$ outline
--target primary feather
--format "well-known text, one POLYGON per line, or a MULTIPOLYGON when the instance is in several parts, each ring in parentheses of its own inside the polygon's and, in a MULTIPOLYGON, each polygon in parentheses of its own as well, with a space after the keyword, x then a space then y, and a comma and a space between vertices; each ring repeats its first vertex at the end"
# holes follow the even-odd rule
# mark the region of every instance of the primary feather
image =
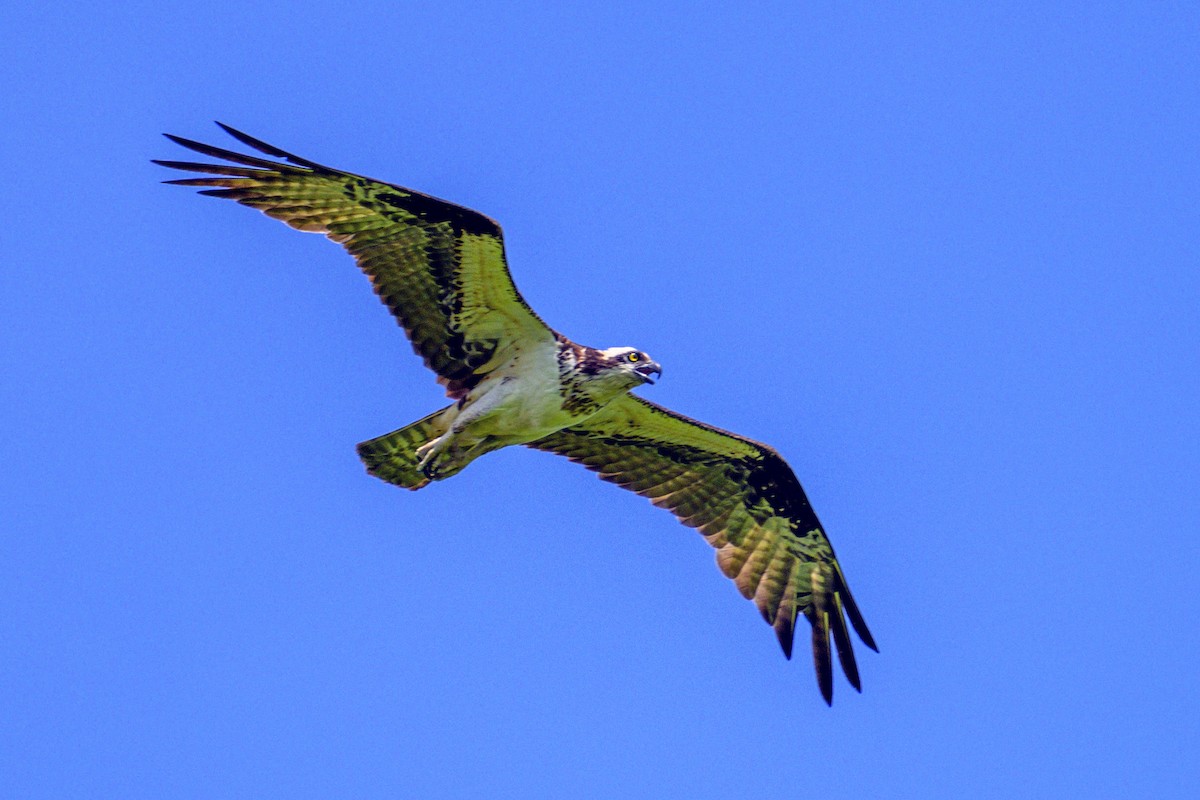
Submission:
POLYGON ((166 182, 202 188, 202 194, 236 200, 303 231, 323 233, 349 251, 454 402, 415 423, 359 445, 359 453, 372 475, 412 490, 452 476, 489 450, 518 444, 562 455, 598 473, 601 478, 646 497, 704 535, 716 549, 718 565, 773 628, 786 656, 791 659, 797 618, 809 621, 817 683, 826 702, 833 700, 833 649, 851 686, 862 689, 846 621, 870 649, 878 649, 849 590, 826 534, 792 470, 772 448, 686 417, 629 394, 662 370, 647 354, 630 347, 597 349, 579 345, 548 328, 524 301, 510 278, 500 225, 480 213, 406 188, 323 166, 221 125, 235 139, 274 160, 234 152, 168 134, 171 141, 224 163, 156 161, 163 166, 207 176, 166 182))

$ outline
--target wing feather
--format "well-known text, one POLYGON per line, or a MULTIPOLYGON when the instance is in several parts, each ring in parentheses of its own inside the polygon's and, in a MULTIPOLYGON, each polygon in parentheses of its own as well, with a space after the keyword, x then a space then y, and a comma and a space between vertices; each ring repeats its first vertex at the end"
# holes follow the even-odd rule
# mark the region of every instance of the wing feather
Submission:
POLYGON ((207 164, 187 161, 155 161, 166 167, 208 176, 166 181, 178 185, 202 187, 201 194, 235 200, 302 231, 322 233, 343 246, 356 260, 377 293, 408 334, 414 349, 436 373, 450 396, 460 398, 496 364, 496 357, 514 342, 553 341, 554 334, 527 305, 512 282, 505 257, 500 225, 482 214, 412 190, 335 169, 304 159, 220 123, 225 131, 244 144, 279 161, 243 154, 168 134, 168 138, 185 148, 228 163, 207 164))
POLYGON ((878 649, 849 591, 832 548, 795 475, 779 455, 769 447, 685 417, 637 397, 626 394, 582 423, 556 432, 527 446, 563 455, 599 473, 600 477, 649 498, 654 504, 672 511, 684 524, 697 528, 716 549, 718 567, 757 608, 774 630, 786 657, 791 658, 797 617, 803 615, 812 627, 812 650, 819 688, 826 701, 831 703, 833 690, 831 636, 848 683, 861 692, 861 682, 847 627, 846 617, 863 642, 873 650, 878 649))

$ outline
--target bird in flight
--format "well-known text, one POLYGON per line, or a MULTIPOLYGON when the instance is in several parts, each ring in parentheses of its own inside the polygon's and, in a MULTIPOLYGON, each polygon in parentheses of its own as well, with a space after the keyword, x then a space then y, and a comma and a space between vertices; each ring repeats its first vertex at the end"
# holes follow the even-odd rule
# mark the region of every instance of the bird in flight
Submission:
POLYGON ((395 431, 357 445, 369 474, 412 491, 455 475, 476 458, 504 446, 520 445, 562 455, 672 512, 683 524, 697 529, 715 549, 719 567, 772 626, 786 657, 791 659, 796 620, 802 615, 809 623, 818 688, 827 704, 833 702, 832 640, 847 681, 860 692, 861 683, 846 620, 870 649, 878 649, 852 596, 831 545, 796 476, 779 454, 768 446, 681 415, 629 393, 663 374, 660 365, 642 350, 626 346, 598 349, 577 344, 547 326, 522 299, 508 271, 500 225, 483 214, 406 188, 316 164, 219 123, 229 135, 269 158, 246 155, 168 134, 169 140, 221 163, 156 160, 161 166, 204 175, 165 182, 202 188, 201 194, 231 199, 307 232, 321 233, 344 247, 355 259, 452 401, 448 406, 395 431))

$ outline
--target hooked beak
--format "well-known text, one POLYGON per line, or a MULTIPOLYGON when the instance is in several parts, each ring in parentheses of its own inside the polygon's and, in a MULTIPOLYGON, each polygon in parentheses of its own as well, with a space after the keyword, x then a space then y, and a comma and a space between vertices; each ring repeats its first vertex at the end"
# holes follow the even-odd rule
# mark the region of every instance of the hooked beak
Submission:
POLYGON ((640 375, 647 384, 654 384, 655 380, 650 377, 651 373, 661 378, 662 370, 658 363, 652 361, 635 367, 635 372, 640 375))

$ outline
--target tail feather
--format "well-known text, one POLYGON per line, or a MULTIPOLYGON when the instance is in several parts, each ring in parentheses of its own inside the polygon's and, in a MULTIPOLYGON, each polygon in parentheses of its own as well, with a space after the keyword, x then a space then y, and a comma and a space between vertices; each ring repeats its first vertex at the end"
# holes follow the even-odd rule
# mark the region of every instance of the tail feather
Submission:
POLYGON ((454 409, 452 405, 400 429, 357 445, 357 452, 366 466, 368 473, 385 481, 412 490, 420 489, 431 481, 418 466, 417 449, 446 432, 452 415, 446 413, 454 409))

